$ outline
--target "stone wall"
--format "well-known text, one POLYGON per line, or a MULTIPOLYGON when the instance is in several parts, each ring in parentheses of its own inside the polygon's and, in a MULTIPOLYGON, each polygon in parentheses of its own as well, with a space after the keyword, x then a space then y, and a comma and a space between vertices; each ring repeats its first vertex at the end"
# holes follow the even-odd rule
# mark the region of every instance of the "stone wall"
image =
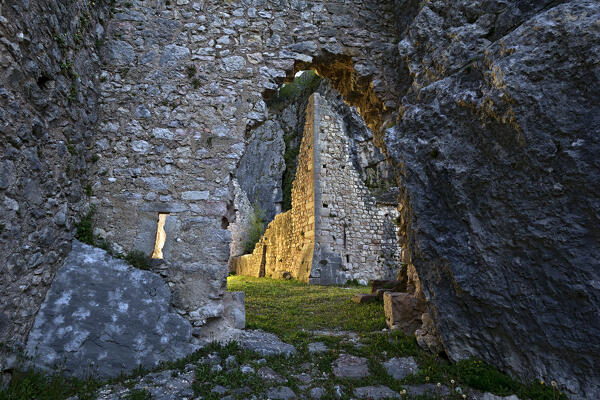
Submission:
POLYGON ((350 136, 343 119, 334 109, 335 97, 330 101, 317 94, 319 105, 315 123, 319 128, 314 151, 316 155, 314 162, 316 180, 314 201, 316 225, 315 250, 310 276, 310 283, 329 284, 343 284, 347 281, 355 279, 366 285, 370 279, 392 279, 396 275, 400 262, 400 249, 398 245, 398 229, 393 220, 399 215, 394 205, 379 204, 365 183, 365 177, 359 175, 360 171, 354 164, 350 136))
POLYGON ((379 204, 364 183, 352 159, 349 136, 342 115, 338 114, 333 106, 338 99, 329 92, 331 102, 317 92, 310 98, 306 111, 306 122, 298 159, 298 165, 292 191, 292 210, 277 216, 269 225, 264 235, 257 244, 252 254, 232 259, 232 267, 236 273, 255 276, 281 277, 286 273, 295 278, 317 284, 342 284, 354 278, 365 285, 369 279, 385 279, 395 276, 400 257, 397 228, 392 221, 398 215, 394 206, 379 204))
MULTIPOLYGON (((0 293, 0 343, 23 343, 57 270, 69 252, 75 224, 86 211, 87 195, 90 189, 88 173, 95 160, 91 151, 95 134, 94 126, 98 119, 97 100, 97 76, 99 72, 98 46, 102 44, 103 24, 108 13, 105 1, 25 0, 0 3, 0 138, 0 293)), ((0 370, 11 365, 4 365, 0 354, 0 370)))
MULTIPOLYGON (((232 176, 244 151, 246 130, 266 119, 264 96, 300 68, 312 66, 344 81, 343 89, 369 110, 397 104, 393 94, 377 98, 372 91, 394 86, 394 80, 377 71, 386 56, 395 57, 391 5, 374 1, 338 2, 257 1, 229 2, 216 1, 188 2, 138 1, 116 1, 114 17, 107 27, 107 39, 102 51, 104 66, 101 76, 102 117, 96 142, 100 157, 95 173, 92 202, 97 205, 97 233, 106 238, 118 253, 136 249, 150 254, 154 246, 158 213, 170 213, 164 255, 169 267, 166 277, 173 291, 173 305, 199 328, 222 314, 221 300, 225 290, 230 237, 227 227, 234 214, 232 176), (370 32, 363 28, 373 21, 379 22, 370 32), (376 76, 376 84, 372 87, 369 82, 376 76)), ((369 123, 380 124, 376 112, 369 123)))

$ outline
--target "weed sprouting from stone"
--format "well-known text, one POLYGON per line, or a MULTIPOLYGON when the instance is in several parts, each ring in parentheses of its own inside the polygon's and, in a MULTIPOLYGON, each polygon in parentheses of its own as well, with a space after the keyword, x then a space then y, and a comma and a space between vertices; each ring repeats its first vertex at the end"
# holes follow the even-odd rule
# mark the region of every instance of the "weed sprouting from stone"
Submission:
POLYGON ((146 254, 138 250, 132 250, 127 253, 123 259, 131 265, 136 268, 144 270, 150 270, 151 258, 146 254))

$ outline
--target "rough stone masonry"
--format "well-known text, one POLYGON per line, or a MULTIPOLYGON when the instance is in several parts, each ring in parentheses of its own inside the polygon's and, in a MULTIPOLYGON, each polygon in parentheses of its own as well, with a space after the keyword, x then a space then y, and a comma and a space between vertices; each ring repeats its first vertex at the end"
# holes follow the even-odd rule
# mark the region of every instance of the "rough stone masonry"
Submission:
POLYGON ((597 1, 435 0, 360 1, 246 0, 239 1, 137 0, 113 2, 19 0, 0 3, 0 157, 0 198, 2 253, 0 259, 0 338, 24 342, 56 270, 69 252, 74 223, 91 202, 97 206, 97 234, 106 237, 116 251, 153 250, 159 213, 168 213, 164 256, 171 266, 166 276, 175 308, 201 330, 218 323, 225 286, 232 198, 232 175, 245 149, 245 132, 266 118, 263 97, 298 70, 313 68, 331 81, 349 103, 356 106, 375 134, 395 172, 399 187, 403 256, 448 355, 455 360, 475 355, 524 379, 555 380, 575 398, 600 398, 600 313, 600 259, 599 105, 600 7, 597 1))
POLYGON ((373 279, 390 279, 394 277, 400 264, 400 249, 398 245, 398 227, 393 223, 398 214, 395 206, 379 201, 365 184, 360 167, 354 162, 353 151, 356 147, 343 117, 338 108, 351 113, 326 83, 322 90, 312 95, 306 108, 306 121, 292 193, 292 209, 275 217, 251 254, 232 259, 232 270, 242 275, 277 277, 287 276, 317 284, 343 284, 350 280, 356 280, 364 284, 373 279))

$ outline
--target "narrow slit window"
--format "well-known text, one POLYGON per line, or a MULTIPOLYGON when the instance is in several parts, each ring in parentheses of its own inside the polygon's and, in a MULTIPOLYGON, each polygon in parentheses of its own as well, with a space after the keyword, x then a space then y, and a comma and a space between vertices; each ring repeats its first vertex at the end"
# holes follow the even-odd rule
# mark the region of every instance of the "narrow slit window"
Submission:
POLYGON ((152 256, 153 259, 163 259, 163 252, 162 252, 166 239, 166 233, 164 228, 166 219, 169 215, 168 213, 159 213, 159 217, 158 220, 156 237, 154 250, 152 256))

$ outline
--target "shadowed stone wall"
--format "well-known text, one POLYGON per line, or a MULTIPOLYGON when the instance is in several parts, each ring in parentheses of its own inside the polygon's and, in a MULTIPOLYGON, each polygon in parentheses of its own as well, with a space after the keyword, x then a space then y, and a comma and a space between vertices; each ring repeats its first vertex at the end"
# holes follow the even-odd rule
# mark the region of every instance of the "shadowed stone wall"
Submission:
MULTIPOLYGON (((97 76, 99 72, 98 41, 102 36, 104 19, 109 15, 104 1, 24 0, 0 2, 0 294, 0 343, 20 344, 24 341, 56 271, 69 252, 75 224, 79 216, 86 213, 90 181, 88 173, 95 159, 89 150, 93 145, 94 127, 98 119, 97 76)), ((13 367, 4 364, 0 353, 0 370, 13 367)))

